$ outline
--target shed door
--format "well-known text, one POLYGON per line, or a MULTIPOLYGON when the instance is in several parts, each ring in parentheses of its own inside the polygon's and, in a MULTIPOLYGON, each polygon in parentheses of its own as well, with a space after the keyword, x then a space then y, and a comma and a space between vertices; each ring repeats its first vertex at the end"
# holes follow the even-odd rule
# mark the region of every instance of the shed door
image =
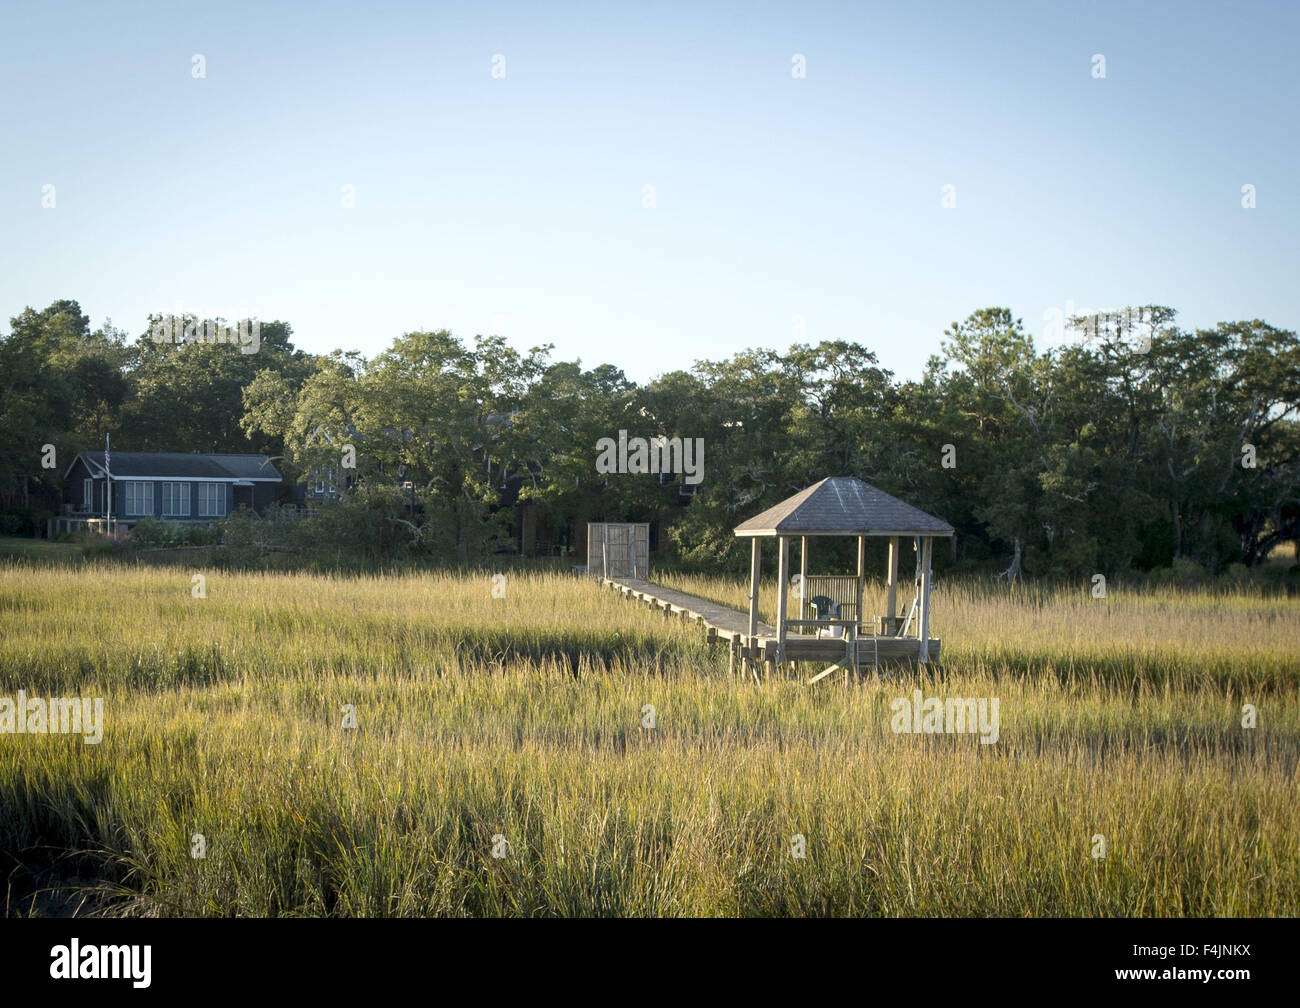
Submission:
POLYGON ((632 560, 636 564, 631 576, 643 578, 648 578, 649 540, 649 524, 637 524, 632 526, 635 534, 632 560))
POLYGON ((631 526, 624 524, 608 524, 606 528, 608 568, 607 577, 626 579, 632 577, 633 545, 631 526))

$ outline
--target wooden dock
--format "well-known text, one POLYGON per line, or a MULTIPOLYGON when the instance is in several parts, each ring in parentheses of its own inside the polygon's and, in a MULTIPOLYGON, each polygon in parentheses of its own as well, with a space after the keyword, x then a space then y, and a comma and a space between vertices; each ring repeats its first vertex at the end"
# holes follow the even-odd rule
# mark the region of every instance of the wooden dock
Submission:
MULTIPOLYGON (((822 637, 801 633, 787 634, 783 647, 775 627, 759 622, 754 634, 750 634, 748 613, 640 579, 600 577, 600 585, 619 592, 626 598, 660 609, 666 617, 677 615, 702 625, 708 640, 725 642, 729 649, 729 669, 734 676, 739 662, 742 673, 749 671, 757 681, 760 663, 771 674, 780 663, 796 661, 831 662, 833 667, 854 668, 859 674, 864 667, 878 673, 881 667, 912 665, 920 660, 920 643, 916 638, 856 633, 857 625, 841 620, 850 637, 822 637)), ((930 637, 927 655, 929 660, 938 661, 941 641, 930 637)), ((787 621, 787 627, 796 626, 801 629, 816 621, 787 621)))

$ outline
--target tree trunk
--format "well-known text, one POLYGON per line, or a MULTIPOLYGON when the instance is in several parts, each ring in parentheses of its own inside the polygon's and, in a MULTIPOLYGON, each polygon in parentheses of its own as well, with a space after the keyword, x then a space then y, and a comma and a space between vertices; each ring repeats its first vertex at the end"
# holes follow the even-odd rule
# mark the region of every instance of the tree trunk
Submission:
POLYGON ((1010 583, 1014 584, 1022 572, 1021 561, 1022 554, 1021 543, 1018 537, 1013 539, 1014 553, 1009 567, 998 576, 1008 579, 1010 583))

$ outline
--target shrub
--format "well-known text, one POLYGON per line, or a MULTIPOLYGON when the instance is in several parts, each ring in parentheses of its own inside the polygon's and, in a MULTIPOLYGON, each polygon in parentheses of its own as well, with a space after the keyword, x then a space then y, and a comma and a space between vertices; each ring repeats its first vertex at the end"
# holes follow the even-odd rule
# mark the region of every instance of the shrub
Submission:
POLYGON ((97 559, 110 557, 123 553, 128 547, 126 542, 113 539, 106 536, 93 536, 85 542, 82 548, 82 556, 87 559, 97 559))
POLYGON ((54 515, 48 511, 24 507, 12 507, 0 512, 0 534, 27 536, 36 536, 40 534, 46 520, 54 515))
POLYGON ((1156 569, 1151 572, 1151 581, 1153 585, 1191 587, 1204 583, 1206 576, 1205 569, 1193 560, 1185 557, 1175 557, 1170 567, 1156 569))
POLYGON ((1241 563, 1230 563, 1219 577, 1220 584, 1231 587, 1244 585, 1250 582, 1251 576, 1249 568, 1241 563))
POLYGON ((140 520, 133 529, 130 537, 132 546, 141 549, 215 545, 220 539, 220 530, 215 524, 171 521, 147 518, 140 520))
POLYGON ((216 559, 224 565, 238 568, 271 566, 273 556, 297 553, 302 537, 301 523, 292 510, 273 503, 262 516, 244 506, 223 519, 219 527, 219 546, 216 559))

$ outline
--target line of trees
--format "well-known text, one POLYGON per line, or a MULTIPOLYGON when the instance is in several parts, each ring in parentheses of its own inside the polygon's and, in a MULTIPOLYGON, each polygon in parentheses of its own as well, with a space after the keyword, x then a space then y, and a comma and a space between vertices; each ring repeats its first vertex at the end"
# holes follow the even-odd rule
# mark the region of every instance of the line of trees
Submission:
POLYGON ((1151 306, 1074 320, 1077 341, 1040 351, 1021 321, 1004 308, 983 309, 952 325, 918 380, 899 380, 861 343, 839 340, 749 351, 635 384, 615 366, 552 360, 550 345, 520 353, 495 336, 465 342, 444 331, 406 333, 373 359, 339 351, 318 357, 295 349, 285 322, 262 322, 259 352, 247 355, 226 344, 171 345, 149 339, 156 317, 136 341, 108 323, 95 331, 75 300, 16 315, 0 343, 0 483, 12 504, 19 489, 55 488, 57 475, 37 468, 42 444, 55 443, 62 458, 101 444, 109 431, 118 450, 264 453, 278 459, 289 479, 341 467, 342 445, 355 449, 353 480, 330 533, 366 542, 371 559, 425 558, 469 562, 500 547, 507 523, 502 500, 532 502, 552 527, 595 519, 669 522, 661 547, 687 565, 737 567, 744 561, 730 531, 738 522, 827 475, 855 475, 951 522, 959 533, 952 561, 964 569, 1052 576, 1162 568, 1181 560, 1217 572, 1232 564, 1255 565, 1280 543, 1300 540, 1300 344, 1295 333, 1255 320, 1184 332, 1169 307, 1151 306), (597 473, 597 442, 619 433, 704 439, 704 481, 684 508, 677 488, 650 475, 597 473))

